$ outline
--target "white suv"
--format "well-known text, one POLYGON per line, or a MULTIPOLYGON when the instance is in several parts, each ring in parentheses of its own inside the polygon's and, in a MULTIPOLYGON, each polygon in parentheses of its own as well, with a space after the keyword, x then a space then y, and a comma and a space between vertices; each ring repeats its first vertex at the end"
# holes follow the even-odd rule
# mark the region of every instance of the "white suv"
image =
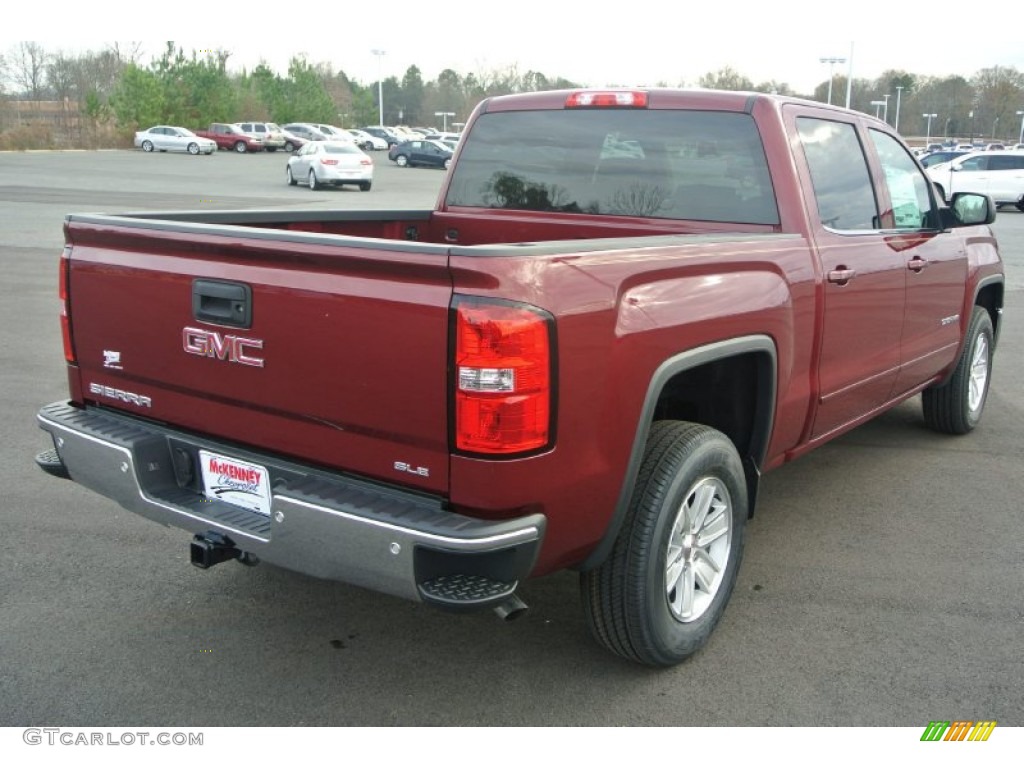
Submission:
POLYGON ((990 195, 997 207, 1004 205, 1014 205, 1024 213, 1024 152, 1009 150, 1003 151, 992 150, 968 153, 949 162, 937 164, 928 168, 927 172, 947 202, 953 193, 970 192, 990 195))
POLYGON ((275 123, 269 122, 244 122, 234 124, 238 127, 245 133, 261 140, 266 151, 272 152, 284 147, 286 142, 286 138, 283 132, 275 123))

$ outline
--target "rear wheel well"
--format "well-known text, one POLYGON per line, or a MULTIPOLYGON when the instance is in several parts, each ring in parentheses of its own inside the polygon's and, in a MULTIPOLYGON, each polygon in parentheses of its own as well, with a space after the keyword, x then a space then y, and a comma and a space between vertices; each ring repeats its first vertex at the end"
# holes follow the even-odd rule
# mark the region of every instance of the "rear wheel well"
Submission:
POLYGON ((682 353, 662 363, 653 374, 640 415, 629 462, 613 515, 601 541, 579 567, 582 572, 599 566, 610 553, 627 514, 653 424, 663 421, 680 421, 707 426, 720 432, 733 443, 741 460, 746 481, 748 514, 752 514, 755 507, 760 471, 765 460, 773 423, 776 392, 776 350, 773 340, 765 335, 753 335, 714 343, 682 353))
POLYGON ((703 424, 724 433, 734 444, 742 457, 750 458, 757 467, 762 461, 768 435, 764 432, 771 424, 763 421, 771 411, 771 403, 766 401, 771 390, 770 383, 765 377, 770 374, 770 360, 764 355, 751 353, 716 360, 678 373, 666 382, 659 395, 652 420, 677 420, 703 424))

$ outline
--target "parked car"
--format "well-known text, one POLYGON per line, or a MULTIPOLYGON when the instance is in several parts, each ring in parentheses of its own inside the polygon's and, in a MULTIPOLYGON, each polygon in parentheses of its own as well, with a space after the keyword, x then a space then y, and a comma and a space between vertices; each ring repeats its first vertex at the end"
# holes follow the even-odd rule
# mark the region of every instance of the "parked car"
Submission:
POLYGON ((940 163, 948 162, 958 157, 968 154, 968 151, 962 150, 943 150, 929 153, 921 157, 920 161, 923 167, 929 168, 940 163))
POLYGON ((387 141, 379 137, 370 134, 358 129, 347 129, 347 132, 355 138, 357 144, 364 150, 386 150, 390 147, 387 141))
POLYGON ((309 142, 289 158, 286 169, 286 180, 289 185, 307 184, 312 191, 326 186, 357 185, 361 191, 369 191, 372 185, 374 166, 372 158, 356 146, 354 142, 338 141, 325 141, 309 142))
POLYGON ((448 141, 457 143, 460 138, 461 134, 452 132, 433 132, 425 135, 424 138, 430 140, 438 140, 448 142, 448 141))
POLYGON ((311 124, 305 123, 289 123, 282 127, 285 132, 296 136, 306 141, 322 141, 329 140, 330 137, 311 124))
POLYGON ((287 152, 293 152, 299 149, 307 143, 307 140, 282 128, 282 133, 285 138, 284 150, 287 152))
POLYGON ((399 135, 389 128, 381 126, 364 126, 361 130, 374 136, 384 139, 388 144, 389 149, 403 140, 399 135))
POLYGON ((218 148, 230 150, 241 153, 260 151, 264 148, 261 140, 244 132, 237 125, 222 123, 211 123, 207 131, 196 131, 198 135, 214 141, 218 148))
POLYGON ((176 126, 155 126, 142 131, 136 132, 134 138, 134 146, 140 148, 146 152, 158 151, 162 152, 173 151, 187 152, 194 155, 203 154, 210 155, 218 149, 216 143, 209 139, 198 136, 189 129, 176 126))
POLYGON ((984 148, 987 151, 1004 150, 1008 148, 1002 143, 995 142, 986 144, 984 148))
POLYGON ((989 195, 997 206, 1013 205, 1024 213, 1024 153, 1012 150, 983 150, 928 168, 928 174, 944 198, 948 201, 954 193, 966 192, 989 195))
POLYGON ((402 167, 426 166, 448 169, 453 155, 453 150, 439 141, 423 140, 415 140, 398 143, 389 150, 389 158, 402 167))
POLYGON ((286 141, 283 133, 281 129, 277 124, 270 122, 241 122, 235 124, 245 133, 261 140, 263 146, 266 151, 271 152, 285 148, 286 141))
POLYGON ((328 140, 340 142, 349 142, 356 143, 355 138, 344 129, 328 124, 313 124, 314 127, 326 136, 328 140))

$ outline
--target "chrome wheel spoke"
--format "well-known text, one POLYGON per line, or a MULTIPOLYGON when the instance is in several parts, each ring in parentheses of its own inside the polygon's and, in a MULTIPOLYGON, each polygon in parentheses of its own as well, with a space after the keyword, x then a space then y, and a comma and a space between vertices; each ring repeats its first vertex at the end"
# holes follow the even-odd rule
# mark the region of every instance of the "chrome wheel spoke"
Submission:
POLYGON ((704 482, 696 491, 691 508, 695 511, 691 515, 691 524, 688 532, 699 533, 710 510, 715 497, 715 488, 710 484, 704 482))
POLYGON ((688 618, 693 611, 695 587, 693 569, 685 566, 680 572, 678 579, 670 586, 669 595, 672 602, 673 613, 682 618, 688 618))
POLYGON ((666 571, 666 582, 668 594, 673 590, 677 586, 681 575, 686 565, 685 559, 682 555, 682 547, 676 547, 674 554, 672 549, 669 550, 669 556, 668 565, 666 571))
POLYGON ((705 551, 699 550, 696 554, 693 564, 694 579, 701 589, 710 594, 713 592, 713 587, 720 570, 718 566, 710 556, 705 551))
POLYGON ((700 547, 705 548, 710 544, 728 533, 729 525, 729 521, 724 504, 717 508, 716 516, 709 520, 697 537, 697 543, 700 547))

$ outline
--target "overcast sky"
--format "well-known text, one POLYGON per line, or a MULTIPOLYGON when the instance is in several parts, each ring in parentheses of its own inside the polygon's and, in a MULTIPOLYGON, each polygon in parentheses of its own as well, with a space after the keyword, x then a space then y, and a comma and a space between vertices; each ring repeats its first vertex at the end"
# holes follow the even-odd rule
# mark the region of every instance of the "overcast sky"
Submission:
MULTIPOLYGON (((872 79, 888 68, 928 75, 973 74, 980 69, 999 65, 1024 71, 1024 38, 1011 5, 982 10, 950 2, 900 3, 893 0, 860 0, 856 3, 685 0, 633 2, 610 0, 321 0, 294 3, 277 0, 98 0, 91 2, 51 0, 34 7, 23 4, 4 10, 0 52, 6 53, 21 40, 36 40, 49 51, 100 49, 113 42, 142 41, 145 64, 162 51, 164 43, 153 36, 172 39, 186 51, 223 48, 232 52, 229 66, 251 68, 263 61, 283 74, 291 57, 302 53, 312 63, 327 62, 361 83, 375 82, 378 75, 401 77, 410 65, 417 65, 427 81, 448 67, 460 73, 534 70, 589 85, 696 85, 700 75, 729 66, 757 83, 768 80, 787 82, 798 93, 809 93, 828 77, 829 65, 818 61, 823 57, 852 57, 853 77, 872 79), (371 54, 373 48, 387 51, 381 58, 371 54)), ((849 61, 834 66, 835 75, 847 74, 849 61)))

